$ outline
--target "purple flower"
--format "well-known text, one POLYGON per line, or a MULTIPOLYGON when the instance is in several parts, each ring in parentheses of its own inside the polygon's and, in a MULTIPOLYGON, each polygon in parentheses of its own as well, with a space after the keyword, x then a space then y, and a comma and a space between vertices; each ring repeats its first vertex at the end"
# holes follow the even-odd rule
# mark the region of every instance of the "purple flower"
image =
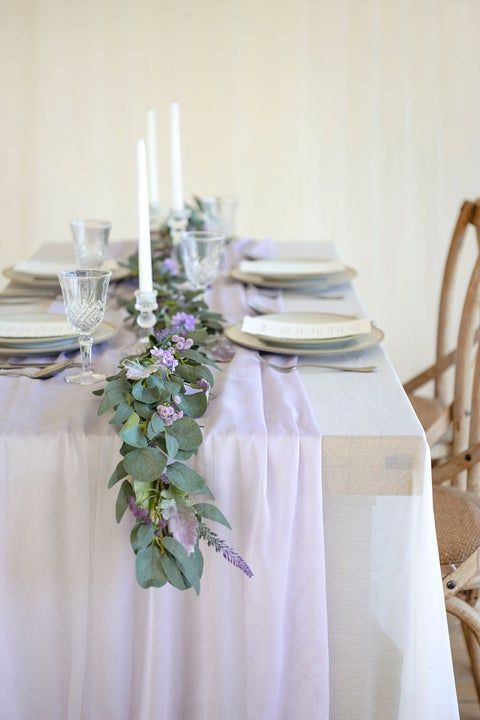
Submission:
POLYGON ((178 272, 178 267, 175 259, 170 257, 167 257, 163 262, 162 267, 164 272, 171 274, 177 274, 178 272))
POLYGON ((199 524, 199 537, 203 538, 207 541, 207 545, 214 547, 216 552, 220 552, 225 559, 246 574, 250 579, 254 574, 244 559, 222 539, 208 527, 202 523, 199 524))
POLYGON ((156 357, 160 367, 167 370, 174 371, 178 364, 178 360, 173 356, 173 350, 169 348, 165 350, 159 347, 155 347, 150 350, 151 356, 156 357))
POLYGON ((189 332, 194 330, 196 325, 196 319, 194 315, 183 312, 177 312, 172 319, 172 323, 175 325, 181 325, 185 330, 189 332))
POLYGON ((202 378, 196 382, 196 387, 204 392, 208 392, 210 388, 210 387, 209 383, 204 379, 202 378))
POLYGON ((186 350, 190 349, 193 345, 193 340, 190 338, 186 339, 182 336, 176 335, 176 334, 172 336, 172 341, 174 342, 176 350, 186 350))
POLYGON ((160 331, 155 331, 155 336, 159 344, 168 338, 173 334, 181 329, 180 326, 171 325, 160 331))
POLYGON ((157 412, 161 418, 164 422, 165 426, 169 427, 177 420, 181 419, 183 416, 183 410, 176 411, 175 408, 167 404, 157 405, 157 412))
POLYGON ((159 370, 160 366, 157 362, 146 366, 144 366, 137 360, 124 360, 123 365, 126 369, 126 377, 131 380, 138 380, 143 379, 148 377, 155 372, 159 370))
POLYGON ((137 520, 139 520, 149 525, 151 522, 150 516, 148 511, 140 506, 136 501, 134 496, 129 496, 127 501, 129 508, 137 520))

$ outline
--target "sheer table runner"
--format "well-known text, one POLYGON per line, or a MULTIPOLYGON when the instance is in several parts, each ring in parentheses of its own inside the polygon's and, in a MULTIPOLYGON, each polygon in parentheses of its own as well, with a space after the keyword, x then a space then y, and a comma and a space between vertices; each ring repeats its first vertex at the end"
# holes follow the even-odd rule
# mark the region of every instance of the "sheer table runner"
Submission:
MULTIPOLYGON (((328 650, 323 538, 321 439, 300 376, 280 376, 262 367, 256 354, 239 349, 232 363, 217 375, 216 396, 205 418, 204 441, 194 465, 204 475, 234 530, 224 535, 249 561, 256 575, 250 581, 208 549, 200 598, 169 588, 145 591, 135 584, 133 556, 129 547, 130 517, 117 526, 114 519, 115 491, 108 491, 105 484, 117 460, 120 441, 103 417, 96 417, 97 402, 87 389, 66 385, 61 376, 40 384, 23 378, 3 380, 4 431, 0 444, 0 630, 3 648, 0 669, 0 680, 5 718, 152 720, 160 718, 216 719, 315 718, 328 716, 328 650)), ((212 294, 212 303, 232 319, 247 312, 243 287, 223 279, 212 294)), ((123 328, 111 344, 96 349, 95 364, 109 374, 132 335, 123 328)), ((110 307, 106 318, 120 326, 124 313, 110 307)))

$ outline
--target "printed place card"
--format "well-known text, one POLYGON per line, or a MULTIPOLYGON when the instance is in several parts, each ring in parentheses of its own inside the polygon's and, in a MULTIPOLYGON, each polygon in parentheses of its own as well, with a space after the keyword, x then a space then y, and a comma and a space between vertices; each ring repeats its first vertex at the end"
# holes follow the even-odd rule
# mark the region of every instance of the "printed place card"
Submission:
POLYGON ((78 335, 67 322, 26 322, 2 321, 0 318, 0 338, 31 338, 52 337, 75 336, 78 335))
POLYGON ((246 273, 259 275, 263 277, 311 277, 343 272, 346 266, 340 261, 320 260, 305 260, 301 261, 291 260, 244 260, 240 262, 239 268, 241 272, 246 273))
POLYGON ((289 322, 287 318, 283 321, 269 319, 267 315, 260 317, 245 317, 242 326, 242 331, 260 337, 294 340, 319 340, 339 338, 371 333, 371 321, 366 318, 355 318, 338 321, 300 323, 302 322, 289 322))
MULTIPOLYGON (((56 276, 58 272, 69 267, 69 263, 61 262, 34 260, 28 260, 26 261, 20 261, 15 264, 13 269, 17 272, 40 277, 49 277, 56 276)), ((73 268, 74 263, 73 260, 70 264, 73 268)))

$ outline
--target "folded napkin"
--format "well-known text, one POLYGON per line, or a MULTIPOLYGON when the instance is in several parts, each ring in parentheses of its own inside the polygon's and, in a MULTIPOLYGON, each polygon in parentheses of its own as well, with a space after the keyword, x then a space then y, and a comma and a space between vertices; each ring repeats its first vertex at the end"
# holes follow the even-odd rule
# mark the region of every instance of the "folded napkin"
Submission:
POLYGON ((4 320, 0 319, 0 338, 38 338, 47 337, 76 336, 77 334, 66 321, 15 321, 10 319, 4 320))
POLYGON ((243 321, 242 331, 257 336, 293 340, 320 340, 366 334, 371 332, 371 321, 365 318, 355 318, 336 321, 308 322, 289 321, 287 316, 281 320, 276 320, 267 316, 253 317, 246 316, 243 321))
POLYGON ((339 261, 321 260, 302 261, 290 260, 244 260, 240 262, 239 268, 241 272, 259 275, 264 277, 301 276, 311 277, 317 275, 324 275, 341 272, 345 270, 344 264, 339 261))

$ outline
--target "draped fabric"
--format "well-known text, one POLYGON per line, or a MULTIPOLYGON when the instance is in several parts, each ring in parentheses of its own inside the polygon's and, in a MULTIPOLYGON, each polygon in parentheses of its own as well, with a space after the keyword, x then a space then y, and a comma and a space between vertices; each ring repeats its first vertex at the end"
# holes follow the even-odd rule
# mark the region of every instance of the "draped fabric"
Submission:
POLYGON ((78 215, 112 219, 114 237, 133 237, 136 231, 135 158, 136 139, 145 133, 145 108, 157 107, 159 131, 160 196, 165 206, 170 203, 168 160, 168 101, 178 99, 181 105, 185 186, 187 193, 236 193, 240 198, 239 228, 242 232, 284 239, 334 240, 342 256, 359 269, 359 287, 379 322, 388 329, 387 343, 402 378, 432 359, 434 324, 441 270, 453 221, 462 199, 480 194, 480 97, 476 90, 480 66, 477 31, 480 21, 480 4, 475 0, 199 0, 86 0, 82 2, 20 0, 2 3, 0 29, 2 112, 0 118, 2 225, 0 265, 25 257, 42 242, 66 238, 68 221, 78 215), (415 353, 411 352, 410 337, 415 337, 415 353))

